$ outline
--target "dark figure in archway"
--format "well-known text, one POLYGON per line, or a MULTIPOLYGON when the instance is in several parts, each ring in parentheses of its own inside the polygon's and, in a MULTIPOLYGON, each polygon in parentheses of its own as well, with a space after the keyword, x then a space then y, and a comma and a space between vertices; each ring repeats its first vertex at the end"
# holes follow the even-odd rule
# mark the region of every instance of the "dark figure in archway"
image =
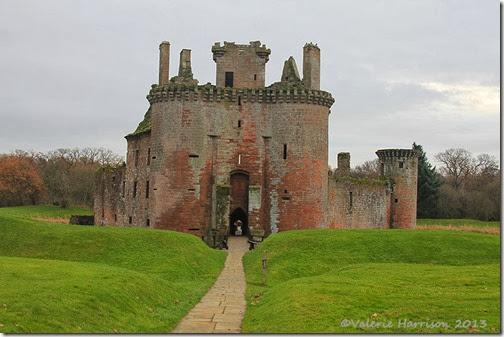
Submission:
POLYGON ((248 236, 249 233, 248 226, 247 216, 245 212, 241 208, 237 208, 231 213, 230 218, 230 230, 229 234, 232 235, 237 235, 248 236), (239 230, 238 230, 240 227, 241 231, 241 234, 239 230))

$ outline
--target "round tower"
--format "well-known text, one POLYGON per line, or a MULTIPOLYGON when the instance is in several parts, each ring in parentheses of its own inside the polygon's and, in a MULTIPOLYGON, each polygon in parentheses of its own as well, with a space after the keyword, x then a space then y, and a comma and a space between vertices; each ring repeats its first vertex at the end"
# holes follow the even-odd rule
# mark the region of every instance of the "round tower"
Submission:
POLYGON ((390 208, 390 228, 413 229, 416 227, 417 186, 418 174, 418 153, 410 149, 382 149, 375 152, 379 159, 381 176, 389 178, 393 181, 393 185, 390 208))

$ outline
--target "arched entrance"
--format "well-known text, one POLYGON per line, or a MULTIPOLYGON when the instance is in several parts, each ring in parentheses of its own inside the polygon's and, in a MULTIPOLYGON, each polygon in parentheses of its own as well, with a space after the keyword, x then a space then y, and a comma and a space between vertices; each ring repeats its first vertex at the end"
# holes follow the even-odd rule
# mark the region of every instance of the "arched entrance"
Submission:
POLYGON ((243 209, 239 208, 237 208, 231 213, 230 218, 230 235, 238 235, 247 236, 249 233, 248 226, 248 222, 247 215, 243 209), (241 235, 237 230, 237 225, 240 226, 241 230, 241 235))
POLYGON ((249 234, 248 219, 248 209, 249 177, 248 172, 241 170, 236 170, 231 172, 230 183, 230 210, 231 212, 229 216, 229 235, 242 235, 246 236, 249 234), (241 225, 241 233, 236 233, 238 220, 239 221, 238 225, 241 225))

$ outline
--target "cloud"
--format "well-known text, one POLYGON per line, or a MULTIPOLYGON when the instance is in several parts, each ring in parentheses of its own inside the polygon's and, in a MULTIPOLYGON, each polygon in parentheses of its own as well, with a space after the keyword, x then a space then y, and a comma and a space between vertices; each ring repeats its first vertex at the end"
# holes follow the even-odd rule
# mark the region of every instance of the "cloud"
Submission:
POLYGON ((446 98, 441 102, 435 102, 441 105, 437 107, 437 111, 442 111, 446 113, 460 113, 470 115, 484 115, 497 116, 500 105, 500 88, 497 86, 492 86, 479 84, 449 83, 430 82, 419 84, 424 88, 435 91, 442 94, 446 98))

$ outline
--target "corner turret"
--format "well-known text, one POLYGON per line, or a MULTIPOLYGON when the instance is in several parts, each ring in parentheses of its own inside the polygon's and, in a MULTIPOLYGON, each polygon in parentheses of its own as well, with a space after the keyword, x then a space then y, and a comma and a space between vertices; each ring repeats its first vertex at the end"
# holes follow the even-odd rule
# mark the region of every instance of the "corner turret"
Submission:
POLYGON ((383 149, 376 151, 380 164, 380 173, 382 177, 386 177, 392 179, 394 183, 393 191, 391 197, 391 211, 390 228, 415 229, 416 225, 417 189, 418 171, 418 152, 410 149, 383 149))

